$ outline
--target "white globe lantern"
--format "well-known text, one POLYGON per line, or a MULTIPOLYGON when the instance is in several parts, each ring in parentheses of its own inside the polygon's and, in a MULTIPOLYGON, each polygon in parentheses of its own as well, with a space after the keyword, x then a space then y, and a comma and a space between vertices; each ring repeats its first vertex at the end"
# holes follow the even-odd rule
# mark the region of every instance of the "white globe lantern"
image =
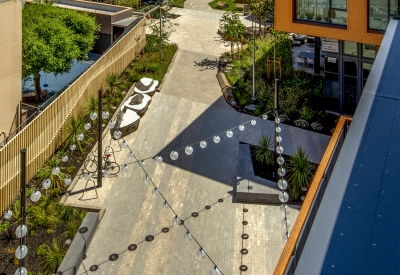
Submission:
POLYGON ((233 136, 233 132, 230 130, 229 129, 226 133, 226 136, 230 138, 233 136))
POLYGON ((165 201, 164 201, 163 205, 163 209, 164 207, 165 209, 169 208, 169 204, 165 201))
POLYGON ((278 175, 283 176, 281 177, 285 176, 286 172, 285 168, 281 168, 283 167, 279 168, 278 169, 278 175))
POLYGON ((122 136, 122 135, 121 131, 118 130, 114 132, 114 138, 117 139, 121 138, 122 136))
POLYGON ((115 126, 115 122, 111 120, 110 120, 107 125, 109 129, 113 129, 115 126))
POLYGON ((178 152, 174 151, 173 150, 170 154, 170 158, 173 160, 176 160, 177 159, 179 155, 178 152))
POLYGON ((128 157, 132 159, 136 156, 134 154, 131 150, 128 154, 128 157))
POLYGON ((82 141, 84 138, 84 134, 81 133, 77 135, 77 139, 78 141, 82 141))
POLYGON ((159 193, 159 192, 158 188, 154 188, 152 192, 153 196, 156 197, 159 193))
POLYGON ((277 142, 281 142, 282 140, 281 136, 277 136, 276 139, 277 142))
POLYGON ((240 131, 243 131, 245 129, 244 125, 240 125, 239 128, 240 131))
POLYGON ((156 163, 157 164, 161 164, 163 162, 163 158, 160 156, 156 156, 154 159, 156 163))
POLYGON ((97 119, 98 116, 96 112, 92 112, 90 115, 90 119, 93 121, 97 119))
POLYGON ((58 175, 60 172, 60 168, 58 167, 54 167, 52 170, 52 174, 54 175, 58 175))
POLYGON ((16 228, 15 233, 15 234, 17 238, 21 238, 25 236, 27 232, 28 229, 27 228, 25 225, 20 225, 16 228))
POLYGON ((32 202, 36 202, 39 201, 40 197, 41 199, 41 192, 38 190, 34 191, 31 195, 30 198, 32 202))
POLYGON ((199 259, 203 259, 207 256, 206 255, 205 251, 201 248, 197 251, 197 256, 199 259))
POLYGON ((7 210, 7 212, 6 210, 3 216, 3 218, 7 220, 11 218, 12 216, 12 211, 11 210, 7 210))
POLYGON ((27 275, 28 273, 27 269, 25 267, 21 267, 17 269, 15 273, 15 275, 27 275))
POLYGON ((68 186, 70 185, 72 181, 71 178, 67 177, 69 178, 67 178, 64 180, 64 184, 68 186))
POLYGON ((70 147, 70 150, 73 151, 76 149, 76 145, 74 144, 73 143, 70 147))
POLYGON ((43 189, 45 189, 45 190, 49 189, 51 185, 51 181, 48 179, 47 179, 42 182, 43 189))
POLYGON ((275 131, 278 133, 282 132, 281 131, 281 127, 277 126, 279 127, 276 127, 275 131))
POLYGON ((84 176, 85 180, 89 181, 90 179, 91 181, 91 174, 90 173, 86 173, 84 176))
POLYGON ((128 147, 128 145, 126 141, 124 140, 125 141, 121 142, 121 148, 125 148, 124 149, 128 147))
POLYGON ((280 192, 279 195, 279 199, 280 201, 285 203, 289 200, 289 196, 288 193, 287 193, 283 191, 284 192, 280 192))
POLYGON ((193 148, 191 146, 187 146, 185 149, 185 153, 188 155, 191 155, 193 152, 193 148))
POLYGON ((15 257, 18 259, 22 259, 26 256, 28 252, 28 248, 24 245, 20 245, 20 247, 19 245, 15 251, 15 257))
POLYGON ((173 224, 176 225, 180 225, 181 221, 178 217, 179 216, 175 216, 172 220, 173 224))
POLYGON ((193 240, 193 238, 192 234, 188 231, 187 231, 184 236, 185 240, 188 242, 193 240))
POLYGON ((205 141, 201 141, 200 143, 200 147, 203 148, 205 148, 207 146, 207 142, 205 141))
POLYGON ((254 125, 252 126, 256 125, 256 120, 252 119, 251 121, 251 125, 254 125))
POLYGON ((278 182, 278 187, 282 190, 283 190, 287 189, 288 185, 287 181, 283 179, 279 179, 278 182))
POLYGON ((284 216, 286 213, 286 215, 289 214, 290 210, 290 207, 288 205, 284 204, 283 204, 280 206, 280 210, 284 216))
POLYGON ((129 172, 128 171, 128 166, 125 164, 122 168, 122 172, 125 173, 129 172))
POLYGON ((89 130, 91 128, 91 124, 89 122, 84 124, 84 128, 85 130, 89 130))
POLYGON ((269 119, 268 118, 268 115, 266 114, 265 114, 261 117, 265 120, 269 119))
POLYGON ((102 114, 102 118, 104 119, 108 119, 109 117, 109 112, 107 111, 103 111, 102 114))
POLYGON ((210 275, 222 275, 222 273, 217 266, 213 266, 215 267, 212 267, 210 271, 210 275))
POLYGON ((218 136, 214 136, 213 140, 215 143, 219 143, 220 141, 220 137, 218 136))
POLYGON ((280 154, 284 153, 283 152, 283 147, 282 146, 278 146, 276 149, 276 152, 280 154))
POLYGON ((67 162, 69 158, 67 157, 69 156, 65 155, 62 157, 62 162, 67 162))

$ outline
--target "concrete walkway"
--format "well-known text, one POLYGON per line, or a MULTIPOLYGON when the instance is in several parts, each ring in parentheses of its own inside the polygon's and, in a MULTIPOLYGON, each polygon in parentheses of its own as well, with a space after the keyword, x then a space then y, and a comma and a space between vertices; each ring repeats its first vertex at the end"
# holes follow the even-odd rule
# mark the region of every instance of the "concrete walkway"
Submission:
MULTIPOLYGON (((162 155, 165 161, 158 165, 151 159, 146 160, 145 170, 172 208, 164 209, 161 195, 153 195, 153 186, 144 182, 145 173, 137 163, 129 164, 127 173, 120 173, 116 178, 105 178, 96 200, 94 190, 81 194, 86 181, 79 179, 65 203, 83 207, 97 207, 106 208, 106 212, 87 251, 87 256, 77 274, 84 274, 93 265, 99 265, 98 270, 89 274, 172 274, 210 274, 210 270, 216 263, 224 274, 241 274, 239 267, 245 264, 248 268, 245 274, 263 275, 272 273, 285 243, 283 239, 284 229, 281 223, 282 215, 277 206, 250 205, 232 204, 232 191, 237 182, 239 159, 239 140, 253 144, 261 133, 273 134, 273 122, 259 119, 253 127, 249 122, 253 117, 235 112, 223 99, 215 75, 214 61, 224 49, 214 38, 219 19, 216 13, 198 12, 194 16, 184 15, 176 19, 187 23, 180 25, 172 38, 180 47, 172 67, 159 93, 154 96, 148 111, 141 120, 138 130, 125 138, 138 159, 162 155), (197 241, 186 242, 184 238, 186 230, 183 226, 173 226, 172 219, 176 212, 197 241), (207 252, 211 259, 195 259, 199 245, 207 252), (227 138, 225 131, 242 123, 246 126, 244 132, 233 128, 233 137, 227 138), (191 143, 194 150, 193 155, 187 156, 182 148, 191 143), (174 161, 168 157, 171 150, 177 150, 179 157, 174 161), (126 250, 129 244, 138 244, 138 249, 132 252, 126 250), (201 149, 197 141, 207 140, 207 147, 201 149), (109 256, 114 253, 120 254, 118 260, 110 261, 109 256), (217 133, 221 140, 217 145, 211 139, 217 133), (154 235, 154 242, 144 241, 147 235, 154 235), (249 251, 245 256, 239 253, 244 247, 249 251), (162 228, 169 228, 168 233, 161 233, 162 228), (248 240, 240 237, 245 233, 249 235, 248 240), (197 217, 190 216, 194 212, 200 213, 197 217), (197 23, 204 22, 204 26, 197 23)), ((283 126, 284 149, 288 152, 300 144, 319 162, 329 138, 321 135, 295 128, 283 126)), ((133 162, 128 156, 129 149, 116 153, 116 160, 120 164, 133 162)), ((288 217, 293 223, 299 212, 293 208, 288 217)), ((107 135, 102 144, 108 144, 111 136, 107 135)), ((110 146, 120 148, 114 140, 110 146)))

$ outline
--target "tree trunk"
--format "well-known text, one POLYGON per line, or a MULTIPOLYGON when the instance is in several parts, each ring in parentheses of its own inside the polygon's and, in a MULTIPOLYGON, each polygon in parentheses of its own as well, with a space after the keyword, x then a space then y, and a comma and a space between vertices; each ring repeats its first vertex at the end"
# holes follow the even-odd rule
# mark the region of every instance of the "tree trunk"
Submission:
POLYGON ((261 17, 259 17, 259 35, 261 38, 262 34, 262 30, 261 17))
POLYGON ((230 40, 231 44, 231 57, 233 61, 234 52, 233 51, 233 40, 232 39, 230 40))
POLYGON ((40 79, 40 74, 36 74, 38 75, 34 75, 34 81, 36 96, 36 102, 42 102, 41 90, 40 79))

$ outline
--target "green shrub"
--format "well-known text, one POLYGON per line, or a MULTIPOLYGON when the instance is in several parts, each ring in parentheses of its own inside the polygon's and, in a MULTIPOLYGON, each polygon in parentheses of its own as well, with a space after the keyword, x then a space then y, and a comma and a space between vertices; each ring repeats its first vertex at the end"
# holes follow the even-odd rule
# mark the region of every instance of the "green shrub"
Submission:
POLYGON ((90 114, 94 112, 98 113, 98 98, 93 96, 90 96, 88 99, 83 102, 83 107, 81 112, 81 116, 85 122, 89 122, 94 125, 93 126, 97 125, 97 120, 92 121, 90 118, 90 114))
POLYGON ((9 222, 7 221, 3 222, 0 224, 0 233, 6 230, 9 226, 9 222))
POLYGON ((65 237, 69 239, 73 239, 77 232, 79 228, 80 224, 76 220, 72 220, 72 221, 67 222, 66 229, 64 233, 65 237))
POLYGON ((36 251, 36 254, 41 257, 45 256, 45 255, 47 251, 47 249, 45 248, 47 248, 46 244, 43 244, 39 245, 36 251))
POLYGON ((43 228, 54 227, 58 225, 60 221, 56 215, 58 214, 53 211, 54 210, 45 209, 38 206, 34 206, 31 211, 33 222, 34 227, 39 227, 43 228))
POLYGON ((71 174, 75 172, 76 171, 76 167, 75 166, 71 166, 67 168, 66 167, 66 172, 69 174, 71 174))
POLYGON ((302 193, 301 187, 306 187, 308 188, 313 176, 314 165, 309 162, 309 157, 302 148, 297 148, 296 153, 291 156, 288 161, 288 169, 287 167, 288 174, 289 190, 290 196, 292 200, 298 200, 302 193))
POLYGON ((78 217, 79 217, 80 212, 79 209, 76 208, 71 206, 63 206, 60 213, 59 218, 62 220, 72 220, 78 217))
POLYGON ((65 250, 61 249, 56 239, 53 239, 52 245, 47 247, 45 254, 42 258, 43 260, 43 267, 44 271, 46 271, 50 273, 55 273, 60 265, 63 259, 66 252, 65 250))
POLYGON ((65 172, 66 168, 64 167, 59 166, 61 162, 61 158, 60 160, 55 154, 54 156, 47 160, 47 161, 43 167, 41 168, 37 174, 37 178, 42 181, 46 179, 50 179, 52 188, 59 188, 64 186, 64 181, 66 177, 67 179, 67 175, 65 172), (60 168, 60 172, 56 175, 53 174, 52 171, 54 167, 58 167, 60 168))
POLYGON ((94 139, 95 138, 89 137, 87 140, 87 141, 89 144, 93 143, 94 139))
POLYGON ((77 136, 79 135, 77 134, 86 134, 87 130, 84 127, 85 121, 82 119, 71 116, 67 121, 64 126, 62 130, 62 132, 65 138, 64 145, 64 149, 69 149, 69 147, 73 144, 75 144, 80 152, 82 152, 83 146, 84 146, 88 143, 84 140, 78 140, 77 136))
POLYGON ((309 110, 311 109, 305 106, 303 106, 300 112, 300 118, 304 120, 308 121, 312 119, 314 115, 312 111, 313 110, 309 110))

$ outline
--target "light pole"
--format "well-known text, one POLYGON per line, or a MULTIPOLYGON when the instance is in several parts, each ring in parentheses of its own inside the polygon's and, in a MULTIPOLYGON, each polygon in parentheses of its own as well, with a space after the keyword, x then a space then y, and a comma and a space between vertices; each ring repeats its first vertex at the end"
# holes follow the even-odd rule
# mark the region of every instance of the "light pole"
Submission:
POLYGON ((255 42, 255 26, 252 25, 253 37, 253 70, 252 85, 252 89, 253 95, 252 99, 255 101, 256 100, 255 91, 255 53, 256 49, 255 42))
POLYGON ((160 10, 159 8, 160 12, 160 59, 162 59, 162 11, 161 7, 163 2, 162 0, 160 2, 160 10))
POLYGON ((102 89, 99 89, 98 92, 98 141, 98 145, 97 156, 98 160, 97 173, 97 188, 103 187, 102 186, 102 89))
MULTIPOLYGON (((278 95, 278 83, 279 79, 275 79, 275 92, 274 103, 274 107, 275 117, 278 118, 279 118, 279 112, 278 95)), ((279 146, 279 142, 278 142, 277 138, 279 135, 279 133, 275 131, 275 158, 276 160, 279 155, 279 154, 277 151, 277 147, 279 146)), ((275 130, 278 126, 278 124, 275 118, 275 130)))

